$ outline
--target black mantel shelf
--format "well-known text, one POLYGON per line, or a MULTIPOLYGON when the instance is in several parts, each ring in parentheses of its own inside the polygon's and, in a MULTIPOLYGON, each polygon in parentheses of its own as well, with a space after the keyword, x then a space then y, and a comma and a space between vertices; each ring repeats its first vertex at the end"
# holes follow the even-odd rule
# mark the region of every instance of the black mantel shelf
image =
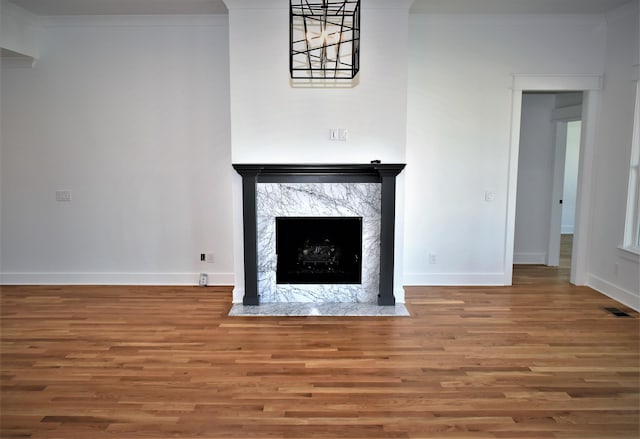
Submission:
POLYGON ((368 163, 370 164, 233 164, 234 169, 242 176, 243 209, 244 263, 245 288, 243 305, 259 305, 257 270, 257 229, 256 206, 256 183, 283 183, 287 182, 322 183, 353 183, 358 182, 381 183, 381 222, 380 245, 380 273, 378 305, 396 305, 393 291, 395 210, 395 177, 404 169, 405 164, 368 163))
POLYGON ((256 176, 260 182, 290 182, 294 181, 305 182, 380 182, 381 175, 398 175, 404 168, 406 164, 392 164, 372 163, 370 164, 233 164, 234 169, 242 176, 256 176))
POLYGON ((396 170, 399 172, 405 167, 405 164, 370 163, 368 164, 233 164, 234 168, 239 171, 255 171, 273 174, 289 174, 293 173, 306 174, 310 173, 315 174, 376 174, 379 170, 383 171, 396 170))

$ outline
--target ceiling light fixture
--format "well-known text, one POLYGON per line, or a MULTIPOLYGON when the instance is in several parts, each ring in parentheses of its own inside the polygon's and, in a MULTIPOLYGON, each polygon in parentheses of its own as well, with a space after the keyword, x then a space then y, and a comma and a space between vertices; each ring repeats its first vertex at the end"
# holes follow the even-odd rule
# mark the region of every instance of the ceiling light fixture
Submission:
POLYGON ((360 39, 360 0, 323 0, 319 1, 297 0, 290 0, 290 55, 289 59, 291 79, 353 79, 359 71, 360 39))

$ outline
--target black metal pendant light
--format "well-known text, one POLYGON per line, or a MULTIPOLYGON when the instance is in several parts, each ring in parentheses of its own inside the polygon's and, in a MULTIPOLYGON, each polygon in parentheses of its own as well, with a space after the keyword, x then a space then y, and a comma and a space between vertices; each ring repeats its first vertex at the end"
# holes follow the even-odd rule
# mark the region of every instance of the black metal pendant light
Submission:
POLYGON ((359 71, 360 39, 360 0, 290 0, 290 73, 292 79, 353 79, 359 71))

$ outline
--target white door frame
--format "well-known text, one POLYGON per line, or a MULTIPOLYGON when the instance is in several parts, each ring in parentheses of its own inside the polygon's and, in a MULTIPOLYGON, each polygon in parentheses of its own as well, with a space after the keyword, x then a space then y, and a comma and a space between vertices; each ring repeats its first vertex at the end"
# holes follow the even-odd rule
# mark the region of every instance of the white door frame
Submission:
POLYGON ((602 77, 598 75, 514 75, 512 102, 512 112, 507 193, 506 229, 504 255, 504 285, 512 285, 512 280, 517 186, 522 104, 522 95, 524 91, 544 91, 549 92, 572 91, 583 91, 583 121, 578 176, 578 196, 576 202, 576 217, 570 282, 580 286, 586 284, 587 262, 587 233, 589 226, 590 197, 592 185, 592 169, 595 147, 595 129, 602 85, 602 77))
POLYGON ((567 130, 569 122, 582 120, 582 104, 573 106, 560 108, 553 111, 552 116, 552 120, 555 134, 553 180, 550 202, 549 237, 547 249, 546 265, 551 266, 558 266, 560 253, 560 240, 562 225, 562 215, 564 208, 560 202, 563 198, 565 174, 567 139, 567 130))
POLYGON ((560 239, 562 215, 562 205, 559 200, 563 199, 564 179, 564 174, 566 157, 567 121, 556 120, 554 124, 555 136, 555 148, 553 168, 553 178, 551 196, 550 200, 549 237, 547 249, 546 262, 546 266, 559 266, 559 261, 560 239))

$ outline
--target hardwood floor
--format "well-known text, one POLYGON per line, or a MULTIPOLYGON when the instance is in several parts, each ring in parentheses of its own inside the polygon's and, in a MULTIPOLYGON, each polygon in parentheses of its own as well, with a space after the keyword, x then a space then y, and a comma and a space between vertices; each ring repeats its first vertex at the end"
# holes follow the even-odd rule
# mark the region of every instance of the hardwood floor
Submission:
POLYGON ((562 234, 560 241, 560 255, 558 267, 550 267, 542 265, 514 265, 513 285, 533 285, 544 284, 546 285, 554 283, 566 286, 569 282, 571 270, 571 262, 573 239, 573 234, 562 234))
POLYGON ((531 273, 516 272, 514 287, 407 287, 407 305, 412 317, 343 318, 331 317, 227 317, 231 296, 230 288, 166 287, 2 287, 1 438, 491 438, 557 438, 602 439, 639 437, 639 314, 631 312, 632 318, 617 318, 602 309, 610 305, 625 308, 590 289, 559 282, 556 277, 537 274, 538 285, 531 286, 531 273))

